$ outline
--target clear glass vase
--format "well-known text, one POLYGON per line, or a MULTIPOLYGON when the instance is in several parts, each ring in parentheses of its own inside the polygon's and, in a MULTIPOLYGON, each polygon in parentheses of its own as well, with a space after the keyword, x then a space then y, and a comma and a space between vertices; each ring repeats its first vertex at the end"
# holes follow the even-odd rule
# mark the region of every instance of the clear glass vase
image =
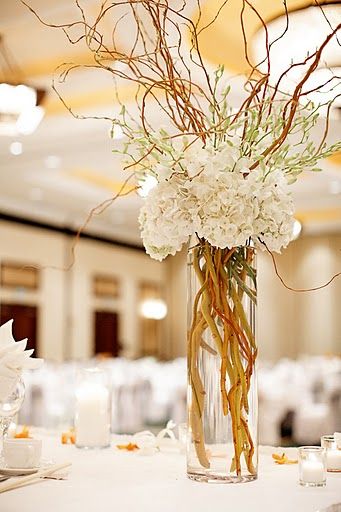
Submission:
POLYGON ((190 478, 198 481, 231 483, 252 481, 257 478, 258 452, 258 411, 257 388, 255 365, 257 353, 255 337, 256 287, 255 249, 251 246, 222 249, 213 247, 207 242, 199 240, 189 248, 188 261, 188 430, 187 453, 187 473, 190 478))

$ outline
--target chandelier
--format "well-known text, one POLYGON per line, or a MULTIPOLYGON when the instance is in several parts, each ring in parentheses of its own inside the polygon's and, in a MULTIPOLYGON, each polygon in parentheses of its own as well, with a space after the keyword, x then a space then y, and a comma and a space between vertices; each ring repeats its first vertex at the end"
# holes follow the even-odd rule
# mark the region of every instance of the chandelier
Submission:
POLYGON ((41 104, 45 95, 45 91, 26 84, 20 80, 21 73, 4 44, 3 39, 0 34, 0 131, 0 135, 14 136, 31 134, 36 130, 44 115, 44 110, 41 104))
MULTIPOLYGON (((281 88, 284 92, 291 92, 304 75, 310 62, 303 64, 307 57, 313 54, 326 38, 339 25, 341 18, 341 1, 314 2, 307 2, 304 7, 289 10, 288 17, 284 14, 265 20, 269 41, 276 41, 270 48, 271 67, 270 72, 270 80, 274 85, 282 75, 281 88), (286 72, 293 63, 298 64, 286 72)), ((335 38, 327 45, 322 54, 318 69, 313 73, 305 85, 305 91, 309 100, 316 104, 324 105, 334 99, 333 112, 335 117, 340 116, 341 100, 341 29, 335 38), (319 86, 320 90, 315 92, 319 86)), ((264 27, 260 27, 253 37, 252 44, 254 63, 263 62, 259 67, 262 71, 267 72, 265 45, 266 32, 264 27)))

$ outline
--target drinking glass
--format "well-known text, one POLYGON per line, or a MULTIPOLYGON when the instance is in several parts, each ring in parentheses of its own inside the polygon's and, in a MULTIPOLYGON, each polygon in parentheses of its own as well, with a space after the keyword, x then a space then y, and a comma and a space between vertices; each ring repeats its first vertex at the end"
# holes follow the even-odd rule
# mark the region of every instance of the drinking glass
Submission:
POLYGON ((1 447, 4 439, 7 435, 9 426, 19 411, 22 405, 25 395, 25 386, 22 378, 19 378, 11 394, 4 400, 0 402, 0 431, 1 447))

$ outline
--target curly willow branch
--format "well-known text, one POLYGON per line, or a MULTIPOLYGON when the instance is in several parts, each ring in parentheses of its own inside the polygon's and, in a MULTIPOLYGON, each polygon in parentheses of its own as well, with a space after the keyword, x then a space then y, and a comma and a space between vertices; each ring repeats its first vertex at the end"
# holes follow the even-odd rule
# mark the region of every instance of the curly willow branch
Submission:
POLYGON ((341 272, 339 272, 335 274, 325 283, 321 285, 315 287, 309 288, 300 289, 294 288, 286 284, 286 283, 283 278, 279 273, 277 263, 274 254, 270 251, 265 243, 265 242, 260 241, 265 247, 267 251, 271 257, 276 275, 285 288, 291 291, 301 293, 316 291, 323 289, 327 287, 337 278, 341 276, 341 272))

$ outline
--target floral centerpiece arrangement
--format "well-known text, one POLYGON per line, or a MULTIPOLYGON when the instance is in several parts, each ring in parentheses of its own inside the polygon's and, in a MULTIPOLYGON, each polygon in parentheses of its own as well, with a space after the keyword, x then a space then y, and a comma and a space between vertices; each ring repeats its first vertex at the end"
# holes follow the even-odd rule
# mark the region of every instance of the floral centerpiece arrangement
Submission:
MULTIPOLYGON (((143 203, 139 218, 144 246, 151 257, 160 261, 189 244, 188 405, 188 475, 197 480, 246 481, 257 478, 257 394, 255 378, 257 347, 255 336, 255 308, 257 296, 256 249, 279 252, 288 245, 293 236, 294 206, 290 188, 302 171, 317 171, 319 160, 339 150, 341 144, 327 145, 330 107, 323 122, 319 114, 321 106, 309 101, 309 79, 318 67, 324 50, 340 29, 331 27, 330 34, 319 48, 311 52, 304 61, 292 64, 275 83, 271 83, 271 46, 278 41, 269 41, 266 25, 251 1, 241 0, 239 20, 244 37, 245 51, 250 68, 243 84, 238 107, 230 101, 231 89, 222 65, 212 72, 204 62, 200 49, 200 35, 223 13, 224 1, 209 25, 202 26, 200 2, 196 3, 197 17, 193 16, 193 7, 189 1, 173 2, 166 0, 128 0, 104 2, 95 20, 90 22, 85 9, 76 1, 80 16, 78 20, 58 25, 39 19, 47 25, 63 30, 71 43, 85 42, 94 59, 93 68, 110 73, 115 79, 118 95, 122 85, 135 84, 134 92, 138 110, 132 113, 122 103, 120 114, 110 121, 122 128, 125 138, 118 152, 122 154, 129 176, 126 181, 135 180, 138 187, 145 182, 155 184, 143 203), (255 13, 266 34, 266 73, 250 62, 245 31, 245 13, 248 8, 255 13), (292 67, 301 67, 301 78, 290 92, 282 90, 283 80, 292 67), (131 44, 121 44, 121 35, 129 29, 131 44), (312 136, 316 127, 324 124, 319 142, 312 136), (105 20, 112 24, 112 33, 108 34, 103 29, 105 20)), ((60 77, 63 82, 78 65, 64 65, 60 77)), ((56 93, 66 103, 54 82, 56 93)))

